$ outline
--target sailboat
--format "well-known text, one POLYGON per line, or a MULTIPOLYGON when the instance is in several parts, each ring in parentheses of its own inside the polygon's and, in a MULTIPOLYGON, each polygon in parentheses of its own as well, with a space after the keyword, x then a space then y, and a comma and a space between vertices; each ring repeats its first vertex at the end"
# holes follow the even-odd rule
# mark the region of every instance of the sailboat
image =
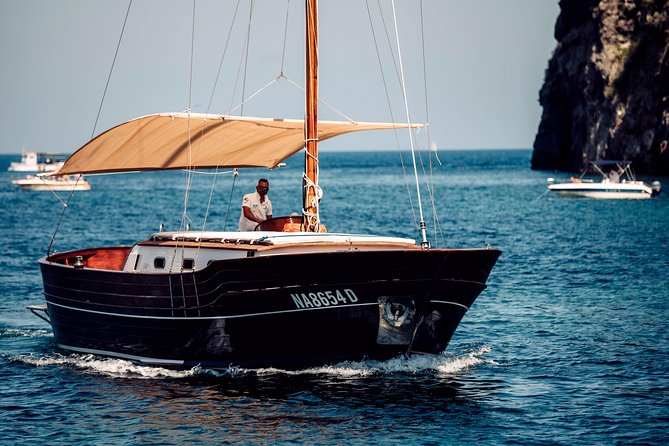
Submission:
POLYGON ((57 174, 92 174, 152 170, 261 167, 274 168, 296 153, 304 150, 303 216, 277 217, 262 223, 253 232, 193 231, 157 232, 131 246, 104 246, 48 254, 39 260, 47 305, 28 307, 51 324, 56 346, 67 351, 121 358, 148 365, 181 368, 275 367, 290 368, 334 364, 342 361, 381 360, 412 354, 442 354, 466 312, 485 288, 489 275, 501 252, 495 249, 433 249, 427 240, 424 221, 420 223, 421 241, 401 237, 327 232, 319 219, 318 142, 350 132, 417 127, 413 124, 318 121, 317 1, 306 0, 306 43, 305 120, 273 119, 191 113, 159 113, 133 119, 101 133, 70 156, 57 174))

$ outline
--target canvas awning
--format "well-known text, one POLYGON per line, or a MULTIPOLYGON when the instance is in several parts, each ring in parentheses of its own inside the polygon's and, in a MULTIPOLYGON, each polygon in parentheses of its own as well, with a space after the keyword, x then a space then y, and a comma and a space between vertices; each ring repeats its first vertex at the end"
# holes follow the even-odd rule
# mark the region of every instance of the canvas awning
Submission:
MULTIPOLYGON (((208 114, 182 113, 162 113, 139 117, 112 128, 94 138, 71 155, 54 175, 123 172, 153 170, 253 167, 273 167, 304 148, 303 120, 241 117, 208 114)), ((336 136, 357 131, 399 128, 408 128, 407 124, 319 121, 319 142, 336 136)), ((411 127, 423 127, 414 123, 411 127)))

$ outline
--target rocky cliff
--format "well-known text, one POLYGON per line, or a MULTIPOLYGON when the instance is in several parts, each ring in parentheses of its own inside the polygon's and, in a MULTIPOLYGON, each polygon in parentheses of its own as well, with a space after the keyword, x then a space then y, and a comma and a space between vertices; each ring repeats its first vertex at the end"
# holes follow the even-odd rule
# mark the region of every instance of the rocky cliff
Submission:
POLYGON ((561 11, 555 27, 555 37, 558 43, 545 74, 545 79, 539 98, 543 113, 536 138, 531 162, 533 169, 577 171, 582 169, 588 161, 600 159, 618 159, 631 160, 636 171, 669 175, 669 0, 560 0, 561 11))

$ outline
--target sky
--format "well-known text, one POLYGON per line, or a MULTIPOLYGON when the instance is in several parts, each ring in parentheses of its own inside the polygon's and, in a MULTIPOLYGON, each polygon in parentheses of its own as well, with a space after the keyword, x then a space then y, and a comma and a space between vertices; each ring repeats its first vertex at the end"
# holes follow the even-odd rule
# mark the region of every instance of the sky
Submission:
MULTIPOLYGON (((251 14, 248 0, 243 0, 234 15, 238 0, 197 0, 194 14, 191 0, 133 0, 126 22, 127 0, 0 0, 0 153, 17 153, 27 150, 69 154, 100 132, 130 119, 150 113, 187 111, 266 117, 303 118, 303 97, 298 85, 303 84, 303 3, 298 0, 256 0, 251 14), (246 99, 283 73, 288 79, 275 82, 238 108, 243 95, 246 99), (243 45, 250 28, 248 53, 243 45)), ((557 0, 423 0, 422 20, 419 0, 396 0, 397 25, 410 121, 429 124, 432 143, 440 149, 531 148, 541 116, 538 95, 547 65, 556 44, 552 34, 559 9, 557 0)), ((319 119, 345 119, 342 115, 357 121, 406 121, 398 73, 393 67, 388 41, 395 42, 393 18, 389 0, 320 0, 319 84, 321 101, 319 119)), ((352 150, 395 149, 396 137, 375 132, 371 135, 348 135, 321 143, 322 150, 352 150)))

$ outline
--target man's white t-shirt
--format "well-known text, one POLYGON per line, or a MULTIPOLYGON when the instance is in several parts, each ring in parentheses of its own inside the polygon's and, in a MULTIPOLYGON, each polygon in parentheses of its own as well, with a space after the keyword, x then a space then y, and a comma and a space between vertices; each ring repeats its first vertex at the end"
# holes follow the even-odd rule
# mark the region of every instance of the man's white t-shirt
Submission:
POLYGON ((258 223, 248 219, 244 215, 243 208, 244 206, 248 207, 254 216, 262 220, 266 220, 268 215, 272 215, 272 205, 267 195, 265 196, 265 200, 262 204, 260 201, 260 195, 256 192, 248 194, 244 195, 242 203, 242 210, 239 222, 239 231, 253 231, 258 223))

